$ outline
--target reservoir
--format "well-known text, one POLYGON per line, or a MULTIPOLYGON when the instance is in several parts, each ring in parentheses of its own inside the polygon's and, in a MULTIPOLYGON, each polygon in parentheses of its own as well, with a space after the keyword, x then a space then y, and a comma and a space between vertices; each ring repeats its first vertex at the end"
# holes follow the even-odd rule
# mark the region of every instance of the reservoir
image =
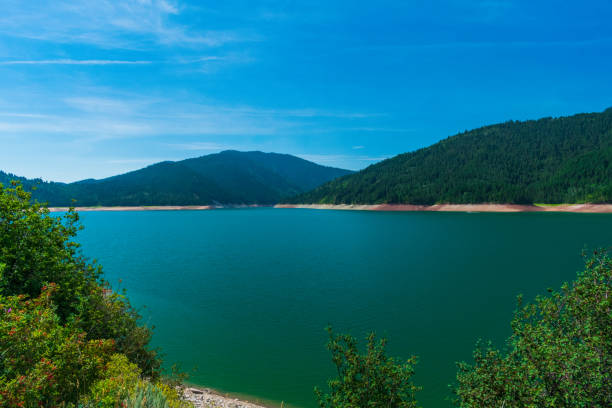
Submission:
POLYGON ((146 324, 155 325, 154 345, 161 347, 167 363, 180 363, 183 370, 190 373, 189 382, 255 400, 304 408, 317 407, 312 388, 321 387, 336 373, 325 345, 328 338, 324 328, 331 324, 337 332, 348 332, 362 340, 370 330, 388 338, 388 354, 401 359, 414 355, 419 357, 414 383, 424 388, 416 396, 424 408, 450 408, 452 395, 448 386, 454 382, 457 361, 469 361, 477 339, 491 340, 500 347, 510 333, 510 323, 519 293, 529 300, 572 279, 583 265, 582 251, 612 245, 612 214, 385 212, 254 208, 198 211, 89 212, 80 214, 85 228, 78 236, 87 257, 97 259, 104 267, 105 275, 115 289, 126 289, 131 302, 139 308, 146 324))

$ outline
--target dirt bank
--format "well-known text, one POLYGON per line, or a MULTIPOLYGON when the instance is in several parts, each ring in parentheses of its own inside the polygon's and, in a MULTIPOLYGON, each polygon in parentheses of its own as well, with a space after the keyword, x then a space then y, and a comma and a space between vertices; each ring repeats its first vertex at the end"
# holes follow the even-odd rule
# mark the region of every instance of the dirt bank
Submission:
POLYGON ((274 208, 298 208, 317 209, 340 210, 390 211, 433 211, 456 212, 562 212, 585 213, 612 213, 612 204, 572 204, 550 205, 541 204, 535 205, 499 204, 485 204, 438 204, 429 206, 404 204, 384 204, 366 205, 358 204, 354 205, 342 204, 337 205, 325 204, 278 204, 274 208))

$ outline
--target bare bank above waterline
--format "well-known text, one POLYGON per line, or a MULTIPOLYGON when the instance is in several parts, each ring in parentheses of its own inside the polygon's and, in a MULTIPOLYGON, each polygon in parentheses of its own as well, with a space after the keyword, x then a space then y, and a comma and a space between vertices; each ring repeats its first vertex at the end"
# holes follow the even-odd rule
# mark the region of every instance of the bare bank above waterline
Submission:
MULTIPOLYGON (((583 213, 612 213, 612 204, 556 204, 552 205, 544 204, 530 205, 508 204, 438 204, 429 206, 406 204, 282 204, 273 205, 237 205, 195 206, 111 206, 89 207, 75 207, 76 212, 115 211, 185 211, 222 209, 233 208, 257 208, 261 207, 276 208, 288 208, 332 210, 374 211, 427 212, 497 212, 501 213, 512 212, 560 212, 583 213)), ((69 207, 49 207, 50 212, 66 212, 69 207)))
MULTIPOLYGON (((214 209, 237 208, 273 207, 270 205, 214 205, 192 206, 176 206, 106 206, 84 207, 73 207, 78 212, 110 211, 179 211, 210 210, 214 209)), ((63 212, 68 211, 69 207, 49 207, 49 212, 63 212)))
POLYGON ((481 204, 438 204, 429 206, 423 205, 399 204, 376 204, 372 205, 362 204, 278 204, 273 207, 278 208, 295 208, 312 209, 335 210, 387 211, 427 211, 450 212, 561 212, 584 213, 612 213, 612 204, 571 204, 549 205, 544 204, 532 205, 502 204, 493 204, 483 203, 481 204))

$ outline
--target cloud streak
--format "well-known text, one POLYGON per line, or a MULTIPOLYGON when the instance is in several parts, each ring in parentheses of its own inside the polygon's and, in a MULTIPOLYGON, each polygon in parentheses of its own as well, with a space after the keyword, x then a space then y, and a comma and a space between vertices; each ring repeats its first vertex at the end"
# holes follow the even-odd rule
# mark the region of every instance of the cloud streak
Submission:
POLYGON ((608 45, 612 44, 612 37, 603 37, 599 38, 568 40, 542 41, 458 41, 404 44, 392 44, 356 47, 348 47, 342 50, 342 52, 363 52, 364 50, 375 51, 422 51, 433 50, 456 49, 505 48, 543 48, 548 47, 552 48, 557 47, 582 47, 604 45, 608 45))
POLYGON ((288 137, 303 135, 318 135, 331 132, 350 132, 353 128, 370 129, 367 125, 375 125, 382 115, 377 113, 341 111, 314 108, 288 109, 261 108, 256 106, 216 104, 212 101, 198 103, 182 96, 178 97, 143 94, 111 93, 87 87, 76 91, 71 95, 54 95, 46 99, 39 100, 38 109, 31 107, 27 101, 20 104, 14 102, 0 113, 0 138, 27 138, 31 141, 52 138, 66 142, 76 142, 92 151, 105 143, 115 143, 120 140, 147 140, 158 144, 163 137, 165 146, 175 150, 212 152, 231 148, 239 150, 250 149, 271 138, 282 143, 288 137))
POLYGON ((0 61, 0 65, 141 65, 150 64, 153 62, 151 61, 110 60, 100 60, 96 59, 86 60, 64 59, 54 59, 52 60, 48 59, 46 60, 22 60, 4 61, 0 61))
POLYGON ((243 147, 238 147, 235 145, 228 145, 220 143, 212 142, 194 142, 192 143, 187 143, 165 144, 169 147, 177 150, 194 151, 211 151, 234 150, 243 150, 243 147))
POLYGON ((8 0, 7 4, 3 6, 3 14, 0 18, 0 33, 8 36, 57 43, 73 43, 88 44, 109 49, 149 49, 156 45, 175 46, 183 48, 217 47, 229 43, 254 40, 254 38, 242 35, 232 30, 205 30, 179 23, 176 18, 181 13, 181 7, 173 2, 165 0, 140 0, 122 1, 96 0, 78 0, 66 1, 58 0, 28 3, 8 0))
POLYGON ((336 163, 344 161, 353 160, 353 161, 374 162, 381 161, 387 159, 392 156, 377 156, 375 157, 359 155, 359 156, 350 155, 330 154, 296 154, 296 156, 307 160, 319 163, 336 163))

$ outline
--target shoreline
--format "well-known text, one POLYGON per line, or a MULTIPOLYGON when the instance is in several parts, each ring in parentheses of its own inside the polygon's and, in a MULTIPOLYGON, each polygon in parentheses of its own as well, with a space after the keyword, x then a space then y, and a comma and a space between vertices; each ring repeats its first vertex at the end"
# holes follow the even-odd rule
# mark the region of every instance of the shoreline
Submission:
POLYGON ((247 400, 232 396, 229 394, 224 394, 209 388, 194 385, 186 384, 183 390, 183 394, 186 400, 191 402, 195 408, 273 408, 273 405, 261 405, 261 402, 254 403, 247 400))
MULTIPOLYGON (((235 205, 227 204, 229 205, 189 205, 183 206, 176 205, 162 206, 164 205, 156 206, 98 206, 88 207, 84 206, 74 207, 75 211, 80 212, 111 211, 197 211, 219 209, 259 208, 260 207, 272 207, 272 205, 258 205, 260 204, 243 205, 239 204, 235 205)), ((50 212, 66 212, 71 207, 48 207, 50 212)))
MULTIPOLYGON (((115 211, 197 211, 221 209, 262 208, 301 209, 335 210, 370 211, 401 212, 487 212, 498 213, 521 212, 554 212, 587 213, 612 213, 612 204, 534 204, 530 205, 512 204, 497 204, 483 203, 481 204, 439 204, 431 205, 393 204, 290 204, 260 205, 256 204, 246 205, 214 205, 192 206, 109 206, 87 207, 73 207, 78 212, 115 211)), ((49 212, 65 212, 70 207, 49 207, 49 212)))
POLYGON ((491 204, 484 203, 480 204, 437 204, 428 206, 424 205, 398 204, 277 204, 273 208, 293 208, 327 210, 378 211, 421 212, 491 212, 495 213, 522 212, 560 212, 583 213, 612 213, 612 204, 536 204, 530 205, 508 204, 491 204))

